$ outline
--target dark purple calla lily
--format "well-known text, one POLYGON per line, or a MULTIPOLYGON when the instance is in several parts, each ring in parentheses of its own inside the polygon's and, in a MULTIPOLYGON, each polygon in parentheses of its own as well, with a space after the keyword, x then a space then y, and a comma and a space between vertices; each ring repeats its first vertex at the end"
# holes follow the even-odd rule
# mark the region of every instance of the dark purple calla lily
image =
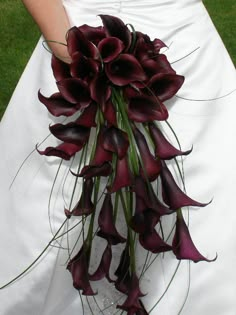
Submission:
MULTIPOLYGON (((159 221, 160 220, 160 216, 154 211, 151 209, 148 208, 144 210, 141 212, 137 211, 136 210, 134 215, 131 219, 129 223, 130 226, 136 233, 143 234, 151 230, 153 230, 156 225, 159 221)), ((142 202, 141 198, 137 198, 136 201, 141 202, 142 202)))
POLYGON ((131 172, 129 168, 128 160, 126 155, 125 157, 121 159, 117 159, 116 165, 116 169, 114 181, 110 187, 108 187, 108 191, 111 193, 113 193, 121 189, 121 188, 131 186, 132 184, 133 177, 131 172))
POLYGON ((173 97, 181 87, 184 81, 184 76, 182 76, 174 74, 169 74, 161 73, 153 76, 148 83, 149 87, 160 100, 163 101, 167 100, 173 97))
POLYGON ((210 262, 216 260, 216 258, 215 257, 212 261, 206 258, 201 254, 199 252, 195 246, 192 240, 187 226, 184 220, 182 213, 178 210, 177 216, 175 233, 172 244, 173 248, 173 252, 177 258, 178 259, 182 260, 183 259, 191 260, 195 262, 195 263, 201 261, 206 261, 210 262))
POLYGON ((128 294, 130 282, 131 278, 129 270, 130 266, 130 262, 129 247, 128 243, 127 243, 120 257, 119 265, 118 266, 115 272, 116 277, 117 275, 117 279, 115 282, 115 286, 118 291, 124 293, 124 294, 128 294))
POLYGON ((116 110, 113 103, 112 102, 110 98, 101 108, 103 113, 104 117, 110 125, 112 125, 117 126, 116 111, 116 110))
POLYGON ((89 279, 92 281, 96 281, 100 280, 105 277, 106 277, 109 282, 114 282, 110 277, 109 273, 112 257, 112 253, 111 246, 112 245, 108 244, 105 249, 102 256, 100 263, 96 271, 91 275, 89 275, 89 279))
POLYGON ((154 229, 147 231, 143 234, 140 234, 139 237, 139 241, 142 247, 149 251, 150 251, 153 253, 159 253, 168 251, 172 250, 172 247, 163 241, 163 240, 156 231, 157 230, 154 229))
POLYGON ((108 15, 99 15, 102 20, 105 32, 108 38, 109 37, 115 37, 121 40, 123 43, 126 49, 127 51, 131 43, 131 33, 128 28, 124 23, 123 21, 116 17, 108 15))
POLYGON ((113 207, 111 199, 111 196, 108 192, 105 197, 98 218, 99 232, 98 230, 97 235, 107 240, 108 244, 115 245, 121 243, 123 243, 127 240, 119 234, 115 226, 113 216, 113 207))
POLYGON ((117 59, 105 65, 105 71, 107 76, 112 83, 118 86, 124 86, 136 81, 143 81, 147 79, 146 75, 143 69, 138 61, 133 55, 127 54, 121 54, 117 59))
POLYGON ((136 128, 135 127, 133 131, 134 133, 135 139, 138 146, 141 157, 145 170, 141 169, 140 173, 145 179, 147 175, 147 177, 150 181, 154 181, 159 175, 160 174, 161 166, 160 160, 156 159, 151 153, 145 138, 141 132, 136 128))
POLYGON ((208 203, 201 203, 194 200, 187 196, 177 185, 171 173, 167 167, 164 161, 162 161, 161 176, 162 187, 162 191, 163 199, 166 204, 170 206, 171 209, 175 209, 176 210, 182 207, 187 206, 205 207, 208 203))
POLYGON ((70 65, 64 62, 58 58, 54 55, 52 55, 51 63, 52 71, 53 69, 53 74, 57 82, 58 81, 59 81, 66 78, 70 78, 71 77, 70 70, 70 65))
POLYGON ((123 159, 127 152, 129 146, 129 142, 127 133, 113 126, 106 129, 103 134, 103 148, 108 151, 110 151, 114 153, 118 156, 119 159, 123 159))
POLYGON ((107 37, 109 38, 105 38, 99 42, 98 47, 98 49, 102 58, 103 62, 107 63, 112 61, 119 56, 124 49, 125 46, 124 45, 122 41, 115 37, 107 37))
POLYGON ((84 24, 78 27, 78 28, 83 34, 87 40, 88 40, 97 46, 97 45, 105 36, 104 28, 101 26, 96 27, 90 26, 86 24, 84 24))
POLYGON ((155 211, 155 212, 161 216, 166 215, 172 214, 175 210, 171 209, 163 204, 158 198, 154 191, 152 186, 150 186, 148 190, 148 204, 150 208, 151 209, 155 211))
POLYGON ((111 162, 112 160, 112 153, 106 150, 104 150, 103 145, 103 135, 105 128, 106 127, 102 127, 99 132, 96 145, 96 148, 93 160, 92 161, 90 164, 91 165, 100 165, 104 163, 105 162, 111 162))
POLYGON ((67 41, 68 51, 73 61, 73 56, 76 52, 80 52, 81 53, 85 56, 89 58, 94 58, 95 60, 98 56, 98 51, 95 45, 87 39, 83 33, 77 27, 73 27, 68 31, 67 36, 67 41))
POLYGON ((61 124, 56 124, 52 126, 49 127, 51 133, 57 138, 67 143, 71 143, 82 146, 87 142, 90 134, 90 128, 82 126, 79 125, 73 122, 72 122, 65 125, 61 124))
POLYGON ((175 74, 176 73, 174 69, 171 66, 166 56, 162 54, 158 54, 155 58, 155 60, 153 59, 145 59, 141 61, 141 64, 148 77, 151 77, 156 74, 161 73, 175 74))
POLYGON ((73 104, 77 104, 78 107, 79 105, 79 108, 84 108, 88 106, 91 102, 91 99, 89 89, 87 83, 77 78, 68 78, 70 79, 65 79, 58 82, 57 83, 58 88, 61 94, 65 99, 67 101, 73 104))
POLYGON ((97 176, 105 176, 105 177, 109 176, 112 172, 112 167, 110 162, 104 162, 103 164, 99 165, 94 165, 96 166, 90 165, 84 166, 79 175, 73 174, 76 176, 80 176, 86 179, 97 176))
POLYGON ((95 101, 101 106, 102 106, 107 102, 111 95, 111 89, 109 85, 109 83, 105 75, 99 75, 101 76, 97 76, 91 81, 90 86, 90 90, 91 98, 95 101))
POLYGON ((182 151, 177 149, 171 144, 169 142, 164 136, 159 128, 156 127, 155 124, 151 123, 150 125, 149 123, 149 128, 150 134, 154 142, 155 146, 155 155, 161 159, 168 160, 180 155, 187 155, 191 153, 192 149, 186 151, 182 151))
POLYGON ((82 290, 82 294, 87 296, 94 295, 95 295, 94 291, 93 291, 89 281, 88 267, 89 261, 88 257, 89 253, 88 249, 83 245, 78 254, 73 257, 69 262, 67 266, 67 268, 71 273, 73 280, 73 286, 78 290, 82 290))
POLYGON ((166 120, 168 117, 168 112, 166 108, 162 102, 156 97, 155 97, 142 94, 137 96, 130 99, 128 103, 128 113, 129 119, 130 119, 137 122, 149 122, 155 120, 160 120, 158 121, 166 120))
POLYGON ((76 112, 78 111, 78 107, 74 104, 70 103, 71 102, 66 101, 60 93, 55 93, 49 97, 46 97, 42 95, 40 91, 39 90, 38 95, 39 101, 43 103, 51 114, 54 116, 58 117, 61 116, 71 116, 76 112))
POLYGON ((95 207, 91 199, 92 198, 93 188, 94 184, 92 179, 90 178, 86 179, 85 179, 83 183, 82 192, 80 198, 78 202, 75 206, 72 211, 70 211, 67 209, 65 209, 65 213, 68 218, 69 218, 72 216, 80 216, 84 215, 88 216, 89 215, 94 211, 95 207))
POLYGON ((89 106, 83 109, 83 111, 79 117, 76 121, 76 124, 86 127, 90 128, 92 127, 96 127, 97 124, 96 123, 97 105, 95 102, 92 102, 89 106))
POLYGON ((89 81, 99 72, 99 63, 96 61, 90 58, 85 57, 82 53, 78 52, 74 54, 73 60, 70 65, 71 73, 72 77, 78 78, 82 80, 89 81))
POLYGON ((78 145, 70 143, 63 143, 55 147, 48 147, 44 150, 40 150, 36 148, 39 154, 42 155, 49 156, 53 156, 61 158, 65 160, 71 160, 69 159, 77 153, 77 152, 81 150, 83 146, 79 144, 78 145))

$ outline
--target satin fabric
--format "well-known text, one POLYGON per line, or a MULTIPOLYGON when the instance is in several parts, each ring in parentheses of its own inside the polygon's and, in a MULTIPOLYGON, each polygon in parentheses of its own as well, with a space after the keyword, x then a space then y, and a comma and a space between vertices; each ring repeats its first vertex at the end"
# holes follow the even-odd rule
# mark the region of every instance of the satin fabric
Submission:
MULTIPOLYGON (((236 93, 229 93, 236 88, 235 69, 201 1, 195 0, 166 1, 142 0, 105 1, 97 0, 65 0, 64 5, 72 26, 85 23, 96 26, 101 24, 98 14, 110 14, 118 16, 152 38, 161 38, 169 47, 165 52, 176 71, 185 76, 185 83, 175 98, 167 103, 170 114, 169 121, 177 134, 183 148, 188 149, 193 145, 194 149, 190 156, 184 158, 185 179, 187 192, 190 196, 203 202, 212 201, 206 208, 190 209, 190 229, 193 240, 201 253, 211 259, 218 255, 217 261, 211 263, 201 262, 197 264, 182 262, 168 290, 151 314, 156 315, 177 315, 183 304, 190 284, 189 295, 181 314, 186 315, 235 315, 236 303, 235 297, 236 289, 236 231, 235 199, 236 177, 235 157, 236 149, 234 135, 236 134, 235 113, 236 93)), ((68 174, 69 162, 62 165, 54 188, 53 184, 60 162, 56 157, 44 158, 35 151, 35 145, 40 143, 45 139, 40 148, 56 144, 55 138, 49 136, 48 126, 55 121, 36 97, 39 88, 45 96, 54 93, 56 89, 50 66, 50 55, 43 47, 41 38, 20 80, 0 125, 0 146, 1 150, 0 183, 1 210, 0 215, 0 241, 1 261, 0 286, 9 281, 24 270, 43 250, 65 219, 63 210, 69 201, 72 178, 68 174), (49 197, 53 186, 53 195, 49 197)), ((60 244, 53 243, 42 257, 32 269, 14 283, 0 291, 0 315, 69 315, 82 314, 81 300, 78 293, 73 287, 70 273, 66 270, 67 250, 57 248, 60 244)), ((178 263, 172 253, 159 257, 145 275, 142 282, 143 292, 148 294, 142 300, 149 311, 166 290, 178 263)), ((98 302, 103 309, 118 298, 114 290, 109 287, 105 280, 97 286, 101 293, 98 297, 98 302)), ((115 308, 108 308, 103 314, 115 314, 115 308)), ((173 224, 175 217, 169 217, 166 224, 173 224)), ((95 255, 94 267, 100 251, 99 246, 95 255)), ((165 127, 166 131, 174 142, 170 131, 165 127)), ((89 308, 85 308, 85 314, 90 314, 89 308)), ((66 249, 66 240, 61 245, 66 249)), ((141 250, 140 259, 144 255, 141 250)))

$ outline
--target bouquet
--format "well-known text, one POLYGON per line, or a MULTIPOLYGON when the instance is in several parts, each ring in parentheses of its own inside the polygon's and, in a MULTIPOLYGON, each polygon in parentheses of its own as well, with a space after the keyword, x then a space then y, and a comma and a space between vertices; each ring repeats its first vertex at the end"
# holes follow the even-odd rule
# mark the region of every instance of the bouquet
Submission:
POLYGON ((192 240, 181 208, 191 206, 202 207, 206 205, 192 199, 179 187, 166 162, 172 159, 178 165, 180 182, 183 178, 176 157, 189 154, 192 150, 183 151, 170 143, 163 131, 162 124, 168 121, 168 111, 164 101, 171 99, 181 87, 185 78, 177 74, 161 51, 166 45, 159 39, 151 40, 148 35, 134 29, 132 25, 126 25, 119 18, 100 14, 103 26, 95 27, 84 25, 68 30, 67 45, 72 62, 67 64, 55 56, 52 57, 52 68, 59 91, 47 98, 39 92, 39 99, 52 115, 68 117, 69 123, 57 123, 49 127, 51 134, 61 141, 60 145, 37 151, 42 155, 59 157, 64 160, 78 159, 78 172, 72 172, 76 179, 82 178, 82 193, 74 205, 65 210, 66 221, 74 217, 79 217, 82 232, 78 236, 80 247, 75 253, 75 247, 71 250, 67 268, 72 276, 74 286, 82 295, 89 296, 97 294, 93 288, 92 282, 105 278, 125 297, 123 302, 115 306, 130 315, 144 315, 149 314, 142 302, 143 293, 140 287, 141 277, 147 266, 147 259, 142 267, 142 273, 138 273, 136 252, 141 247, 148 253, 156 255, 169 251, 179 260, 186 259, 196 262, 209 260, 199 253, 192 240), (103 238, 107 243, 96 270, 91 272, 90 265, 94 240, 103 238), (164 216, 176 215, 176 221, 171 234, 167 238, 162 221, 164 216), (120 259, 113 274, 111 268, 113 247, 123 243, 120 259), (118 222, 121 215, 124 219, 126 232, 121 234, 118 222), (105 185, 105 189, 101 184, 101 177, 105 185))

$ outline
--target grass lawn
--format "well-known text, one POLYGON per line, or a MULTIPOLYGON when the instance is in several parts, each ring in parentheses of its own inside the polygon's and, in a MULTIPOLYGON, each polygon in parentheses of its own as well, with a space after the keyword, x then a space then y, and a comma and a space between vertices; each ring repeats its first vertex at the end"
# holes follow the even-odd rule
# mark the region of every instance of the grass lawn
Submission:
MULTIPOLYGON (((1 75, 0 80, 0 118, 3 113, 5 108, 8 103, 16 84, 39 37, 39 33, 36 26, 22 4, 20 0, 0 0, 0 36, 1 40, 0 51, 0 71, 1 75)), ((236 64, 236 38, 235 34, 236 30, 236 4, 235 0, 205 0, 204 2, 235 64, 236 64)))

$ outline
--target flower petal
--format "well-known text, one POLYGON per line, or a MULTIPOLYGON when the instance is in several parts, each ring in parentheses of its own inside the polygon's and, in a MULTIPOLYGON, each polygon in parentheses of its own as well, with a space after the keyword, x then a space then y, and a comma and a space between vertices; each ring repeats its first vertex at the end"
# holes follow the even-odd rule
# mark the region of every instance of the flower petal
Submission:
POLYGON ((174 69, 171 66, 166 56, 162 54, 158 54, 155 58, 156 59, 145 59, 141 61, 141 64, 144 70, 149 77, 151 77, 156 74, 163 73, 174 74, 176 73, 174 69))
POLYGON ((70 103, 71 102, 66 101, 60 93, 56 93, 48 97, 43 96, 39 90, 38 95, 39 101, 43 103, 51 114, 54 116, 58 117, 59 116, 71 116, 76 112, 78 111, 78 107, 74 104, 70 103))
POLYGON ((107 76, 112 83, 118 86, 123 86, 135 81, 143 81, 147 78, 144 71, 141 66, 137 59, 132 55, 128 54, 121 54, 117 59, 105 65, 105 71, 107 76))
POLYGON ((123 50, 125 46, 124 46, 123 42, 116 37, 107 37, 109 38, 104 38, 103 40, 99 42, 98 46, 103 62, 108 63, 106 62, 110 62, 113 60, 118 57, 123 50))
POLYGON ((86 179, 97 176, 103 176, 107 177, 108 176, 112 173, 112 168, 111 163, 107 162, 104 162, 104 163, 98 166, 96 164, 95 166, 91 165, 84 166, 82 170, 81 171, 78 176, 80 176, 86 179))
POLYGON ((88 141, 90 133, 90 128, 79 125, 73 122, 72 122, 65 125, 59 123, 49 127, 51 133, 57 138, 67 143, 71 143, 82 146, 88 141))
POLYGON ((105 130, 105 127, 102 127, 99 132, 97 140, 96 148, 93 160, 92 161, 90 164, 93 165, 99 165, 103 164, 103 163, 108 161, 108 162, 112 161, 112 153, 104 149, 102 143, 103 145, 103 134, 105 130))
POLYGON ((150 134, 154 142, 155 146, 155 155, 161 159, 168 160, 180 155, 187 155, 191 153, 192 149, 186 151, 182 151, 177 149, 171 144, 169 142, 164 136, 159 128, 157 127, 152 123, 153 124, 149 124, 149 128, 150 134))
POLYGON ((78 78, 82 80, 86 80, 86 81, 90 80, 98 73, 99 69, 99 63, 96 61, 90 58, 85 57, 82 53, 78 52, 76 52, 73 57, 73 59, 70 65, 71 73, 72 76, 76 78, 78 78))
POLYGON ((153 76, 148 83, 149 88, 150 88, 161 101, 164 101, 169 99, 173 97, 181 87, 184 81, 184 77, 179 75, 173 74, 169 74, 161 73, 153 76))
POLYGON ((150 231, 146 231, 144 234, 140 234, 139 237, 139 241, 142 247, 149 251, 150 251, 153 253, 159 253, 168 251, 172 250, 172 247, 163 241, 163 240, 156 231, 155 229, 154 229, 150 231))
POLYGON ((111 100, 110 98, 101 108, 105 119, 106 119, 108 123, 115 126, 117 125, 116 112, 114 105, 111 100))
POLYGON ((83 109, 83 111, 79 117, 76 121, 76 124, 86 127, 90 128, 91 127, 96 127, 97 124, 96 123, 97 105, 95 102, 91 102, 91 104, 87 107, 83 109))
POLYGON ((212 260, 210 260, 201 255, 195 246, 192 240, 187 226, 185 222, 182 214, 179 210, 177 214, 176 227, 175 234, 173 240, 172 247, 173 245, 173 251, 176 257, 181 260, 186 259, 194 261, 195 263, 201 261, 206 261, 210 262, 216 260, 217 256, 212 260))
POLYGON ((97 46, 97 45, 105 36, 104 28, 101 26, 96 27, 90 26, 86 24, 84 24, 78 27, 78 28, 83 34, 86 38, 88 40, 97 46))
POLYGON ((91 81, 90 86, 90 90, 91 98, 95 101, 101 106, 103 106, 108 99, 110 98, 111 94, 111 89, 108 83, 107 77, 104 75, 99 75, 101 76, 97 76, 91 81))
POLYGON ((119 159, 123 159, 127 152, 129 146, 129 142, 127 133, 126 133, 120 129, 117 128, 113 126, 106 129, 103 134, 103 148, 108 151, 110 151, 116 154, 118 154, 117 155, 119 159))
POLYGON ((99 15, 102 20, 104 27, 105 32, 107 36, 111 37, 115 37, 121 40, 124 44, 126 48, 126 50, 128 49, 131 43, 131 33, 128 28, 124 23, 123 21, 116 17, 109 15, 99 15))
POLYGON ((55 81, 59 81, 66 78, 70 78, 71 77, 70 70, 70 65, 64 62, 58 58, 54 55, 52 55, 51 64, 51 65, 55 79, 57 80, 55 81))
POLYGON ((50 156, 54 156, 59 157, 65 160, 71 160, 69 159, 77 153, 77 152, 81 150, 83 146, 79 144, 79 145, 74 144, 70 143, 63 143, 56 147, 48 147, 43 151, 39 150, 36 148, 39 154, 41 155, 50 156))

